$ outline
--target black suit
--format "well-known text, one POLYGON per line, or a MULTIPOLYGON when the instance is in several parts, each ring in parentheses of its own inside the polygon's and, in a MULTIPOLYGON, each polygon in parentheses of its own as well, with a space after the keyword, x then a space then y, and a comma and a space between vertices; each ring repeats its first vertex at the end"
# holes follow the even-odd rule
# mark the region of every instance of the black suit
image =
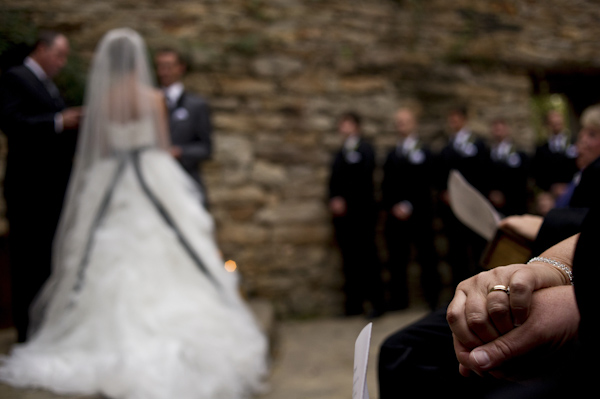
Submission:
MULTIPOLYGON (((442 150, 436 159, 437 181, 437 187, 440 192, 446 192, 448 176, 451 170, 457 170, 464 176, 467 181, 487 197, 489 190, 489 186, 486 171, 486 167, 488 156, 488 150, 482 140, 471 134, 470 139, 461 145, 456 145, 454 137, 442 150)), ((463 224, 456 218, 448 204, 442 202, 439 208, 440 216, 443 221, 448 243, 447 260, 452 269, 454 283, 457 284, 479 270, 481 256, 486 244, 485 240, 463 224)))
POLYGON ((384 176, 382 184, 382 205, 387 213, 385 229, 386 240, 389 257, 387 266, 390 274, 390 304, 393 309, 404 308, 408 305, 407 266, 410 259, 411 249, 413 243, 417 252, 417 260, 421 268, 421 279, 424 296, 429 305, 434 307, 437 303, 441 283, 437 269, 438 258, 434 244, 432 190, 432 157, 430 151, 418 141, 414 148, 405 151, 399 146, 390 151, 384 165, 384 176), (411 216, 406 220, 400 220, 392 214, 392 209, 395 205, 403 202, 412 208, 411 216))
POLYGON ((444 190, 447 188, 448 177, 451 170, 456 170, 460 172, 470 184, 479 190, 482 194, 487 195, 488 191, 488 182, 485 167, 488 157, 488 150, 483 140, 482 140, 472 133, 468 143, 461 145, 455 145, 455 138, 451 139, 438 155, 436 167, 438 171, 437 178, 437 185, 439 189, 444 190))
POLYGON ((581 171, 579 182, 575 187, 572 195, 569 201, 569 207, 579 208, 584 207, 591 207, 599 203, 600 203, 600 157, 599 157, 589 165, 581 171))
POLYGON ((201 162, 210 158, 212 151, 212 143, 211 139, 212 129, 209 106, 204 99, 189 92, 183 92, 174 106, 168 108, 170 115, 169 122, 172 145, 182 148, 182 154, 179 160, 180 164, 201 187, 203 192, 205 206, 207 204, 206 193, 206 188, 203 183, 200 173, 200 168, 201 162))
POLYGON ((28 308, 33 298, 50 273, 51 247, 71 169, 76 137, 74 132, 55 133, 54 116, 66 107, 60 96, 53 98, 44 85, 29 68, 22 65, 7 71, 2 77, 0 85, 0 127, 8 139, 8 150, 4 190, 7 207, 7 215, 10 225, 10 251, 13 319, 19 334, 19 341, 24 339, 28 325, 28 308))
POLYGON ((552 209, 545 215, 543 224, 534 243, 533 253, 539 253, 545 249, 577 233, 582 221, 587 215, 589 209, 600 204, 600 156, 584 169, 573 180, 566 195, 571 197, 565 199, 566 205, 562 207, 556 207, 552 209), (571 194, 568 193, 572 190, 571 194))
POLYGON ((347 315, 363 313, 363 301, 369 300, 378 311, 383 307, 383 288, 381 278, 381 266, 378 259, 375 241, 376 207, 374 196, 373 176, 375 165, 375 157, 373 147, 361 139, 355 149, 349 150, 341 149, 335 156, 331 169, 331 174, 329 182, 329 198, 340 197, 346 201, 347 211, 343 216, 334 216, 333 221, 336 237, 342 255, 343 269, 345 278, 344 291, 346 297, 345 310, 347 315))
MULTIPOLYGON (((446 305, 416 322, 390 335, 380 347, 378 375, 381 399, 433 397, 439 397, 449 392, 460 392, 461 398, 496 398, 514 397, 508 393, 520 393, 522 386, 511 382, 492 378, 462 377, 458 371, 458 363, 453 347, 452 332, 446 320, 446 305)), ((582 223, 590 212, 588 208, 564 208, 551 210, 546 216, 535 243, 533 253, 537 255, 548 248, 569 237, 582 231, 582 223)), ((591 344, 597 342, 595 321, 586 326, 588 332, 594 332, 590 337, 591 344)), ((532 397, 549 397, 546 384, 541 386, 533 386, 534 391, 540 388, 545 395, 532 397)), ((596 309, 595 298, 586 297, 591 300, 588 310, 592 313, 596 309)), ((597 238, 600 231, 597 220, 595 225, 589 225, 597 238)), ((587 259, 594 259, 598 239, 595 240, 589 250, 595 253, 587 259)), ((574 267, 576 289, 579 288, 577 269, 574 267)), ((560 377, 555 381, 569 383, 572 379, 560 377)), ((597 276, 599 268, 589 267, 587 271, 593 271, 597 276)), ((590 284, 596 284, 597 279, 585 280, 590 284)), ((577 363, 566 363, 567 367, 579 366, 577 363)), ((588 318, 596 321, 596 316, 588 318)))
POLYGON ((505 203, 501 206, 497 206, 497 210, 505 216, 527 213, 527 183, 529 171, 529 160, 525 153, 518 151, 511 147, 508 153, 497 156, 493 147, 490 154, 487 177, 488 182, 487 185, 488 191, 496 190, 500 192, 504 195, 505 203))
POLYGON ((577 171, 576 160, 576 154, 572 147, 568 146, 562 149, 553 151, 548 142, 537 147, 532 163, 532 167, 531 172, 537 186, 544 191, 550 191, 552 185, 556 183, 569 183, 577 171))
POLYGON ((514 397, 518 394, 527 393, 533 395, 524 397, 564 397, 564 392, 555 390, 565 388, 572 397, 577 384, 593 381, 588 375, 584 378, 589 360, 597 358, 600 351, 597 338, 597 310, 595 292, 599 269, 592 264, 597 255, 597 246, 600 241, 600 213, 598 197, 586 193, 597 193, 600 186, 600 158, 586 168, 588 172, 582 175, 580 183, 573 196, 576 200, 576 207, 554 208, 546 215, 532 248, 532 254, 538 255, 555 244, 580 232, 581 238, 578 243, 573 264, 574 279, 578 304, 582 317, 580 336, 585 342, 584 351, 573 353, 577 361, 565 362, 569 370, 560 370, 557 378, 531 387, 531 391, 522 392, 522 385, 493 379, 465 378, 460 376, 452 342, 452 333, 446 321, 446 307, 441 308, 419 321, 389 336, 381 346, 379 358, 380 399, 391 399, 399 397, 433 397, 440 396, 449 391, 460 392, 462 398, 514 397), (580 196, 574 196, 580 186, 580 196))

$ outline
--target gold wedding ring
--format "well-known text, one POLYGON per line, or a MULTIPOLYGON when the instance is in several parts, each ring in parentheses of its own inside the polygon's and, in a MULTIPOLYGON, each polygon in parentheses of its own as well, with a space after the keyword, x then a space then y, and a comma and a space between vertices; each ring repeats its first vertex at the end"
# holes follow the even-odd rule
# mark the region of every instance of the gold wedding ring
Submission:
POLYGON ((502 285, 494 285, 489 291, 489 293, 496 291, 502 291, 506 293, 508 296, 510 293, 510 288, 506 286, 502 285))

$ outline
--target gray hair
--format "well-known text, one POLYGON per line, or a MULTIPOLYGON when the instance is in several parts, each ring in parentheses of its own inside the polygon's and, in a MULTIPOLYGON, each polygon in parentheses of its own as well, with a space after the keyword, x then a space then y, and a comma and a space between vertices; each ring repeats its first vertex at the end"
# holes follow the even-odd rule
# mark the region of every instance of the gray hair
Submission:
POLYGON ((582 126, 587 127, 591 127, 600 128, 600 103, 589 107, 584 110, 580 119, 582 126))

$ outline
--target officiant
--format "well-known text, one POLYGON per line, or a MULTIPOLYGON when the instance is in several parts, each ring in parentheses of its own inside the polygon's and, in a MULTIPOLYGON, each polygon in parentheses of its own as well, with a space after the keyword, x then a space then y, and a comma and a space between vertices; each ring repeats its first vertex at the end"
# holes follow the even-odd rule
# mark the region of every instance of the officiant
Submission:
POLYGON ((26 339, 29 323, 28 312, 30 304, 50 273, 52 243, 58 222, 71 169, 81 111, 79 107, 68 108, 52 80, 66 64, 69 52, 69 41, 64 35, 56 32, 41 32, 32 51, 22 64, 10 69, 3 74, 0 84, 0 127, 9 140, 4 188, 8 219, 10 227, 9 241, 13 322, 18 331, 18 341, 22 343, 26 339))

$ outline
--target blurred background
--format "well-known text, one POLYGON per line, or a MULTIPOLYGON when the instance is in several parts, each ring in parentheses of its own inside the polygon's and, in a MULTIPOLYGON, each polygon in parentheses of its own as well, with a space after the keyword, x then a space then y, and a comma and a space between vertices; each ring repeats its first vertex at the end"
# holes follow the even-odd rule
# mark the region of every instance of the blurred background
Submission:
MULTIPOLYGON (((530 154, 544 137, 543 115, 549 109, 561 110, 572 132, 576 132, 578 116, 585 107, 600 100, 600 72, 600 9, 595 1, 551 0, 458 0, 368 0, 102 0, 87 2, 72 0, 0 0, 0 69, 5 70, 34 40, 39 29, 51 29, 66 33, 71 43, 71 60, 56 82, 71 105, 81 104, 87 69, 96 45, 106 31, 123 25, 137 30, 146 40, 151 53, 164 46, 173 46, 185 52, 191 69, 184 80, 188 89, 204 96, 212 107, 214 156, 202 167, 223 259, 235 261, 245 296, 270 301, 278 318, 300 318, 340 314, 343 302, 341 266, 327 207, 327 182, 332 156, 342 142, 336 131, 336 118, 345 111, 354 110, 362 116, 364 134, 374 144, 380 166, 388 149, 396 142, 392 115, 401 104, 417 104, 422 108, 421 136, 437 150, 445 143, 445 109, 457 103, 466 104, 473 129, 487 136, 491 121, 499 115, 508 118, 517 145, 530 154)), ((0 314, 4 328, 8 323, 8 286, 5 256, 7 224, 2 218, 0 314)), ((414 305, 420 299, 419 284, 410 285, 414 305)), ((440 253, 444 253, 445 238, 439 234, 437 242, 440 253)))

